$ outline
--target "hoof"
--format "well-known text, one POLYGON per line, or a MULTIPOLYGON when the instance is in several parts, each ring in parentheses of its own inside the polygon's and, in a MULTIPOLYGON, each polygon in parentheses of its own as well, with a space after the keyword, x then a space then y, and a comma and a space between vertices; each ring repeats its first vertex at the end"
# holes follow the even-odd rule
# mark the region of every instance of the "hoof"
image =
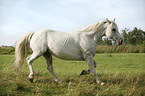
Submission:
POLYGON ((56 80, 55 82, 58 84, 61 84, 63 82, 59 80, 60 81, 56 80))
POLYGON ((101 85, 104 85, 103 81, 102 83, 101 81, 101 85))
POLYGON ((80 75, 83 75, 90 74, 90 70, 83 70, 80 75))
POLYGON ((104 85, 104 83, 100 81, 96 81, 98 85, 99 84, 104 85))
POLYGON ((63 81, 59 81, 58 84, 61 84, 62 82, 63 81))
POLYGON ((33 78, 29 78, 29 80, 32 84, 33 82, 33 78))

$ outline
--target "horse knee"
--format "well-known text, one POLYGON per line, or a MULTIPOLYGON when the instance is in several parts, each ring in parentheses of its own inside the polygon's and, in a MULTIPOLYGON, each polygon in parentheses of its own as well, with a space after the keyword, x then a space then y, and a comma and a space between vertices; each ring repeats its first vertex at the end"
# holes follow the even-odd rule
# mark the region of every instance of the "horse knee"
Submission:
POLYGON ((47 69, 50 71, 48 72, 53 72, 53 70, 51 66, 47 66, 47 69))
POLYGON ((32 61, 31 60, 27 60, 27 62, 28 66, 32 65, 32 61))
POLYGON ((96 68, 97 67, 97 63, 94 59, 94 67, 96 68))
POLYGON ((30 59, 31 55, 27 57, 26 60, 27 61, 30 59))

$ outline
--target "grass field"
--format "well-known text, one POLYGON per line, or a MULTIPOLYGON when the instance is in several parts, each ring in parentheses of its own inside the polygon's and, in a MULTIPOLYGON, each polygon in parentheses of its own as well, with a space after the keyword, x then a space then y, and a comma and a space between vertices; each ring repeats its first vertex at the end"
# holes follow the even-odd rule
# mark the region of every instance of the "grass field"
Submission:
POLYGON ((48 71, 47 72, 45 61, 43 57, 41 57, 38 59, 33 63, 33 67, 35 72, 35 76, 34 83, 30 83, 28 80, 29 69, 26 63, 26 61, 24 65, 21 72, 18 83, 16 85, 16 76, 13 63, 14 61, 14 55, 0 55, 0 96, 16 96, 14 95, 21 96, 145 96, 145 54, 143 53, 137 54, 139 53, 115 53, 111 54, 97 54, 94 58, 97 62, 97 66, 96 70, 100 79, 106 84, 102 86, 96 84, 93 75, 89 75, 81 76, 79 75, 82 70, 87 69, 88 69, 86 62, 80 61, 66 61, 58 59, 54 57, 53 58, 54 66, 54 70, 57 75, 62 82, 61 84, 55 83, 52 77, 48 71))

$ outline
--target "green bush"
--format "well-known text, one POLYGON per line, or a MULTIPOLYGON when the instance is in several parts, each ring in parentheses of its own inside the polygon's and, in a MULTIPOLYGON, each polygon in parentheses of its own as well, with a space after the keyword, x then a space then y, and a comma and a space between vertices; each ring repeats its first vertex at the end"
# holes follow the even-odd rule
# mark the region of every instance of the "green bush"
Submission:
POLYGON ((15 52, 15 48, 11 46, 0 46, 0 54, 14 54, 15 52))

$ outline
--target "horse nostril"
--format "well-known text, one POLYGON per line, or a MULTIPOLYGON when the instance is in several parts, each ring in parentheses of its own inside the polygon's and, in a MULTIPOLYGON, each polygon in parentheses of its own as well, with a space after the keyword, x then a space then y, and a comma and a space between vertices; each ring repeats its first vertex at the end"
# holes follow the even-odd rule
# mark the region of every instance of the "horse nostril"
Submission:
POLYGON ((113 27, 112 31, 116 31, 115 27, 114 29, 113 27))

